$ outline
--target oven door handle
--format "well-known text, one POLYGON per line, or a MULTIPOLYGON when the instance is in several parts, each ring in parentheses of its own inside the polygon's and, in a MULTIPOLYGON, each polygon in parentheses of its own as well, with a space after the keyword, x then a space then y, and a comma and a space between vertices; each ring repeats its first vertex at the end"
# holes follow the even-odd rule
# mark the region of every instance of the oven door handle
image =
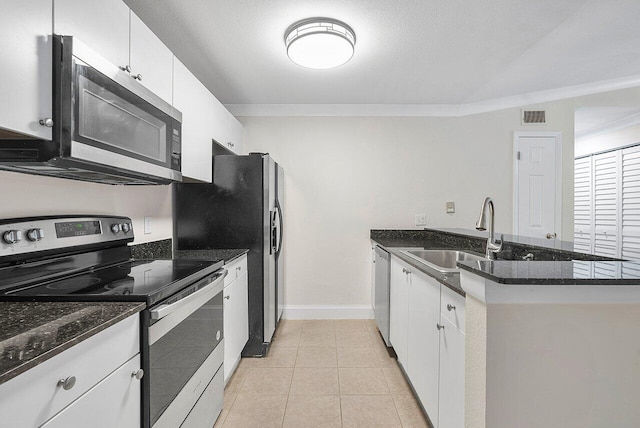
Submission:
POLYGON ((150 317, 154 320, 159 320, 179 310, 188 306, 192 306, 196 308, 201 306, 222 290, 221 284, 229 271, 222 269, 220 272, 214 275, 215 278, 209 284, 197 291, 173 303, 160 305, 150 311, 150 317))

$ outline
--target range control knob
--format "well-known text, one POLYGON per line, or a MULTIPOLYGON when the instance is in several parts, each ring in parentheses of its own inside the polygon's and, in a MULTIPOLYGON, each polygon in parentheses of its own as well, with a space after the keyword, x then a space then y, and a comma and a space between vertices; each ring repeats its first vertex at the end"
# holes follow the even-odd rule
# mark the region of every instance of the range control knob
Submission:
POLYGON ((111 231, 115 234, 117 234, 120 230, 120 225, 118 224, 112 224, 110 227, 111 231))
POLYGON ((44 237, 44 233, 43 229, 37 228, 33 229, 31 229, 27 232, 27 236, 28 240, 33 241, 39 241, 43 239, 44 237))
POLYGON ((4 232, 2 236, 4 242, 8 244, 14 244, 22 240, 22 232, 18 230, 10 230, 5 232, 4 232))
POLYGON ((126 234, 131 230, 131 226, 130 223, 123 223, 121 226, 122 231, 126 234))

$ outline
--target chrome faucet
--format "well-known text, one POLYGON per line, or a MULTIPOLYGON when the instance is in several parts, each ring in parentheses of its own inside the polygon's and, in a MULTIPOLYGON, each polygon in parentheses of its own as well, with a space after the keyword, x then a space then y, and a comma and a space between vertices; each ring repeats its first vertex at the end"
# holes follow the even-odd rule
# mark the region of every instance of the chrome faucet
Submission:
POLYGON ((500 237, 500 242, 498 245, 494 238, 494 205, 490 197, 486 197, 483 203, 479 219, 476 223, 476 229, 482 231, 487 230, 486 223, 486 211, 488 206, 490 217, 488 232, 489 230, 489 236, 487 241, 485 257, 490 260, 496 260, 496 254, 502 250, 503 239, 503 233, 500 237))

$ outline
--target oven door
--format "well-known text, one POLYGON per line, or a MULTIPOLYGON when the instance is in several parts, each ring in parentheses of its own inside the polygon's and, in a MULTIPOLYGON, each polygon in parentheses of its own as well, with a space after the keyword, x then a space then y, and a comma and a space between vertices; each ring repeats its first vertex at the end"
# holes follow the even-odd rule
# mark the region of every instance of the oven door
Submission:
MULTIPOLYGON (((143 403, 148 416, 148 425, 155 428, 166 427, 179 427, 187 417, 205 390, 222 366, 223 360, 223 282, 227 270, 220 270, 154 307, 148 311, 148 350, 146 358, 148 370, 145 375, 147 386, 143 403)), ((217 394, 221 404, 223 387, 217 394)))
POLYGON ((181 181, 181 113, 142 85, 125 70, 115 66, 91 50, 78 40, 69 36, 56 36, 54 56, 58 68, 54 74, 56 81, 54 87, 54 139, 61 141, 61 156, 87 162, 94 163, 175 181, 181 181))

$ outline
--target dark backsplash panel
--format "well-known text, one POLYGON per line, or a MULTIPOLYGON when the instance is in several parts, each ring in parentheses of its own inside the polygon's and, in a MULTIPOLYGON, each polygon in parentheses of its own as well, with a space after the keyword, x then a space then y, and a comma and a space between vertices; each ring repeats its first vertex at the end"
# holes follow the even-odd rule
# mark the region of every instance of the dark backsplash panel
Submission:
POLYGON ((133 245, 131 247, 132 256, 137 259, 172 259, 172 238, 163 240, 152 242, 133 245))
MULTIPOLYGON (((417 246, 433 248, 446 248, 466 250, 484 254, 486 246, 487 239, 455 233, 435 230, 384 230, 376 229, 370 231, 370 238, 387 247, 402 247, 417 246)), ((609 261, 618 259, 576 252, 511 242, 505 240, 502 250, 498 255, 498 260, 520 260, 529 253, 533 254, 534 260, 543 261, 565 261, 576 260, 609 261)))

